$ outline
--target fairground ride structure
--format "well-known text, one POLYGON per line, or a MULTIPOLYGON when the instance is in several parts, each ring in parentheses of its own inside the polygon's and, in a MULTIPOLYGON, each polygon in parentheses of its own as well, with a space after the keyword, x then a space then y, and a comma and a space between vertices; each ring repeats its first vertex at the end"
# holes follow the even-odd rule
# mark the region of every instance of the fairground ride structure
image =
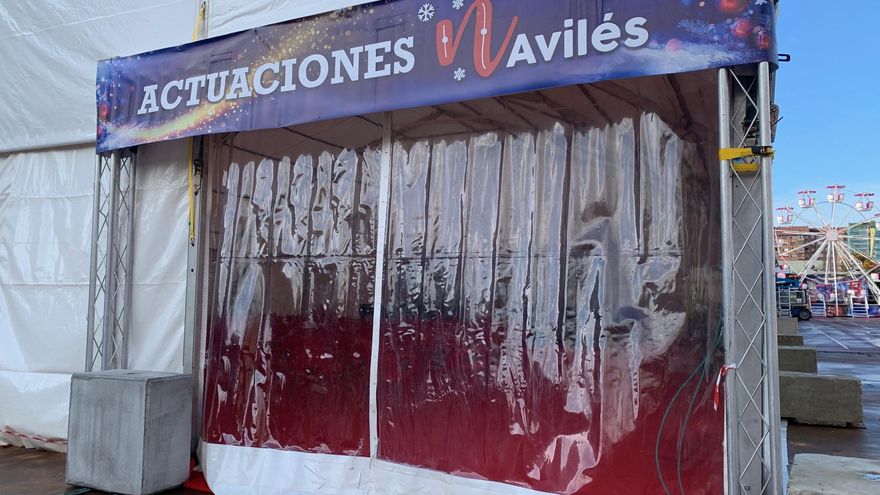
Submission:
MULTIPOLYGON (((880 316, 880 260, 877 234, 880 229, 880 215, 874 214, 874 193, 857 193, 849 200, 845 185, 828 185, 826 195, 818 200, 817 191, 808 189, 800 191, 798 205, 778 208, 775 229, 778 276, 780 280, 780 291, 803 290, 804 298, 813 316, 846 316, 859 317, 880 316)), ((793 300, 780 294, 780 310, 793 300)))

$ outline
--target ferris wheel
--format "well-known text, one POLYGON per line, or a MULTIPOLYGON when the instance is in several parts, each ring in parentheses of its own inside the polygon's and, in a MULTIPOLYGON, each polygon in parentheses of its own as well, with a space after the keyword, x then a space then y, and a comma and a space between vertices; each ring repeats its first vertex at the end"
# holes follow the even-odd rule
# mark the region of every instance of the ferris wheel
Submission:
POLYGON ((824 196, 819 195, 816 190, 804 190, 797 192, 800 197, 797 206, 787 206, 777 209, 775 236, 778 268, 788 274, 797 276, 802 287, 808 287, 828 294, 827 299, 839 304, 855 298, 864 299, 866 304, 869 297, 873 297, 875 304, 880 302, 880 220, 880 214, 874 214, 874 193, 860 193, 852 195, 853 201, 848 203, 846 185, 829 185, 824 196))

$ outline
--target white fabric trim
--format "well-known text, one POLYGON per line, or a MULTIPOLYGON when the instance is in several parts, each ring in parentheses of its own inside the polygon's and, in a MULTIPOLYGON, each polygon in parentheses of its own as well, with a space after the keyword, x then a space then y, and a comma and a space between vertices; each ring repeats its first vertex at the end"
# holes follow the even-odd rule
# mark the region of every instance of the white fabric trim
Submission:
POLYGON ((485 480, 468 478, 368 458, 308 453, 202 443, 201 447, 203 468, 208 484, 216 495, 476 495, 550 495, 542 492, 485 480))

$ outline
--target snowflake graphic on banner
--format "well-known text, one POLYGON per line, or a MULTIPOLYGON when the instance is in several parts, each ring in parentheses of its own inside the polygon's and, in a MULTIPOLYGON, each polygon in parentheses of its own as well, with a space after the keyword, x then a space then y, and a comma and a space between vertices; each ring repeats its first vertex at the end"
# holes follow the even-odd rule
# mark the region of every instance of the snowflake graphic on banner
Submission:
POLYGON ((435 9, 433 5, 429 3, 426 3, 420 7, 417 14, 418 18, 421 22, 428 22, 433 18, 435 13, 435 9))
POLYGON ((460 67, 455 70, 453 74, 453 78, 458 82, 462 82, 466 77, 466 71, 464 68, 460 67))
POLYGON ((464 0, 453 0, 452 5, 453 8, 457 10, 461 9, 462 8, 464 4, 464 0))

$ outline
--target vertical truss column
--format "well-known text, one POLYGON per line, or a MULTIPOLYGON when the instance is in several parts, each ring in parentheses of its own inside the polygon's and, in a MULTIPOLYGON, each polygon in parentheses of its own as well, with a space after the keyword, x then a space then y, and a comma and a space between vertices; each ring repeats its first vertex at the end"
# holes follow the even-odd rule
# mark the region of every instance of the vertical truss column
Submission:
POLYGON ((133 252, 135 190, 135 154, 130 150, 118 150, 110 153, 97 156, 94 191, 88 316, 85 370, 126 368, 131 303, 133 252))
MULTIPOLYGON (((726 382, 727 493, 782 495, 781 457, 776 330, 776 308, 771 181, 772 157, 747 158, 751 163, 721 161, 722 229, 723 233, 725 338, 727 364, 735 366, 735 372, 728 374, 726 382)), ((755 146, 771 146, 773 122, 769 63, 762 63, 751 73, 721 70, 719 80, 720 146, 739 148, 755 146)))

